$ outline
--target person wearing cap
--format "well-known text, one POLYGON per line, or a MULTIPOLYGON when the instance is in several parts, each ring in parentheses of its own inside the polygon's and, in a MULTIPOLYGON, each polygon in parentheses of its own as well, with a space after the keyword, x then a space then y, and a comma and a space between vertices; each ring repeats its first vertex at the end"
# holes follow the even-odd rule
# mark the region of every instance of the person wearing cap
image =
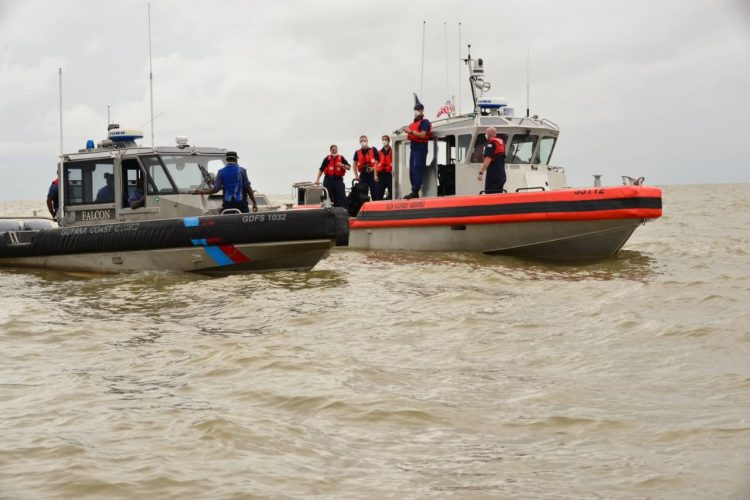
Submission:
POLYGON ((416 94, 414 94, 415 103, 414 108, 414 119, 411 124, 400 129, 400 132, 405 132, 410 142, 410 159, 409 170, 411 186, 411 192, 403 197, 406 199, 419 198, 419 192, 422 186, 424 175, 426 168, 426 162, 428 149, 427 145, 431 137, 431 123, 424 116, 424 107, 418 98, 416 94))
POLYGON ((114 203, 114 174, 109 172, 104 172, 105 185, 98 192, 94 202, 97 203, 114 203))
POLYGON ((488 127, 485 132, 487 139, 483 154, 484 158, 483 164, 478 173, 478 180, 482 181, 484 172, 486 172, 485 187, 485 193, 489 194, 496 193, 502 193, 506 181, 505 164, 505 148, 503 140, 497 136, 497 132, 495 127, 488 127))
POLYGON ((379 156, 376 148, 368 146, 368 140, 367 136, 363 135, 359 137, 360 143, 360 148, 356 150, 353 156, 355 179, 367 185, 369 193, 372 199, 375 199, 376 188, 375 171, 379 161, 379 156))
POLYGON ((232 209, 236 209, 243 213, 249 213, 248 196, 252 202, 253 212, 257 212, 258 208, 249 179, 248 178, 246 169, 238 165, 238 154, 233 151, 226 152, 226 165, 218 171, 213 188, 201 189, 195 190, 193 194, 209 195, 214 194, 221 190, 223 191, 223 197, 222 210, 232 209))
POLYGON ((390 137, 387 135, 382 135, 382 142, 383 146, 379 152, 380 161, 377 166, 375 174, 376 190, 373 200, 392 200, 392 188, 393 152, 390 143, 390 137), (386 188, 389 193, 385 196, 386 188))
POLYGON ((341 207, 347 210, 349 209, 349 205, 343 180, 347 170, 351 169, 351 167, 345 158, 338 154, 338 149, 337 145, 332 145, 328 148, 330 154, 325 157, 319 169, 314 184, 319 185, 321 175, 325 174, 323 185, 327 190, 334 207, 341 207))

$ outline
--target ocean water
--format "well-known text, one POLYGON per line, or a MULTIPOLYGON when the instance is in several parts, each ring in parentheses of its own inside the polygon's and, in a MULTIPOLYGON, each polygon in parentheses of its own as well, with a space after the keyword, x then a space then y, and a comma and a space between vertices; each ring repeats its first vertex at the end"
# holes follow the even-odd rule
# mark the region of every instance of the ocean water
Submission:
MULTIPOLYGON (((0 268, 0 498, 232 498, 255 497, 292 498, 750 498, 750 185, 665 186, 663 218, 639 228, 617 257, 594 264, 563 266, 473 254, 336 251, 310 272, 209 278, 179 273, 89 276, 0 268)), ((44 211, 43 202, 0 202, 0 216, 44 211)))

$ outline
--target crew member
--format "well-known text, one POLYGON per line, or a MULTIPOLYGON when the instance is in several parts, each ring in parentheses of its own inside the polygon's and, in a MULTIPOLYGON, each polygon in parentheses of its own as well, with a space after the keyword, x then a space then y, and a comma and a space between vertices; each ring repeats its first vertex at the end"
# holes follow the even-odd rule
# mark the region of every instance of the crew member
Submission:
POLYGON ((411 192, 404 197, 404 199, 418 198, 423 181, 428 150, 427 145, 431 136, 431 123, 424 116, 424 107, 418 98, 414 93, 415 102, 414 109, 414 121, 409 125, 403 128, 399 131, 408 133, 408 138, 410 141, 410 167, 409 171, 411 186, 411 192))
POLYGON ((51 182, 48 192, 46 202, 48 210, 52 217, 55 218, 59 209, 59 179, 57 178, 51 182))
POLYGON ((503 140, 497 136, 497 130, 493 127, 488 127, 485 132, 488 139, 483 152, 484 160, 477 177, 480 182, 482 180, 484 172, 486 171, 485 188, 484 192, 488 194, 497 193, 502 193, 506 181, 505 164, 505 146, 503 140))
POLYGON ((128 198, 128 202, 131 209, 136 209, 145 206, 144 178, 142 177, 137 180, 137 184, 136 189, 132 192, 128 198))
POLYGON ((199 189, 194 191, 195 194, 208 195, 216 193, 223 189, 223 197, 222 210, 233 209, 237 209, 242 213, 249 213, 248 197, 252 202, 253 212, 257 212, 258 208, 249 179, 248 178, 246 169, 238 165, 238 156, 236 152, 229 150, 226 154, 226 165, 218 171, 213 188, 199 189))
POLYGON ((348 210, 349 206, 345 190, 343 179, 346 173, 351 167, 345 158, 339 155, 337 145, 331 145, 329 149, 330 154, 324 158, 315 180, 315 184, 319 186, 321 175, 325 174, 323 185, 327 190, 334 207, 341 207, 348 210))
POLYGON ((378 164, 379 158, 378 152, 376 148, 368 146, 368 137, 363 134, 360 138, 360 148, 355 152, 353 157, 355 177, 358 181, 367 185, 370 197, 375 200, 376 186, 375 175, 378 164))
POLYGON ((380 160, 376 169, 375 177, 376 185, 376 191, 372 200, 392 200, 392 190, 393 152, 390 143, 390 137, 387 135, 382 135, 382 142, 383 146, 379 153, 380 160), (385 196, 386 188, 389 193, 385 196))
POLYGON ((114 203, 114 174, 109 172, 104 173, 105 184, 97 193, 97 195, 94 201, 96 203, 114 203))

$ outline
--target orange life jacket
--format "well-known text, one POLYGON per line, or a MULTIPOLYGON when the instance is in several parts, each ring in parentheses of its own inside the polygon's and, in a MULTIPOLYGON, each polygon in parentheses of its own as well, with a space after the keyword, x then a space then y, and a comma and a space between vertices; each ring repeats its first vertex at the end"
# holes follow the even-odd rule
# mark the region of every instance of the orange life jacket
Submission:
POLYGON ((387 154, 384 148, 380 150, 380 162, 377 168, 378 173, 391 173, 393 169, 392 163, 393 161, 393 152, 392 148, 388 148, 387 154))
POLYGON ((423 138, 418 136, 414 135, 414 132, 421 132, 420 128, 424 118, 415 121, 410 124, 408 128, 410 132, 408 134, 408 139, 414 142, 421 143, 426 143, 430 141, 431 135, 431 131, 428 130, 423 138))
POLYGON ((368 147, 363 155, 362 149, 357 150, 357 156, 358 172, 364 172, 366 167, 375 167, 376 165, 375 157, 374 152, 374 148, 368 147))
POLYGON ((326 176, 341 177, 345 175, 346 171, 341 161, 341 156, 337 155, 335 159, 334 159, 333 155, 328 155, 328 165, 325 167, 324 172, 326 176))
POLYGON ((491 139, 487 142, 489 143, 491 142, 495 144, 495 150, 494 155, 491 157, 494 158, 505 154, 505 148, 504 143, 501 138, 495 137, 491 139))

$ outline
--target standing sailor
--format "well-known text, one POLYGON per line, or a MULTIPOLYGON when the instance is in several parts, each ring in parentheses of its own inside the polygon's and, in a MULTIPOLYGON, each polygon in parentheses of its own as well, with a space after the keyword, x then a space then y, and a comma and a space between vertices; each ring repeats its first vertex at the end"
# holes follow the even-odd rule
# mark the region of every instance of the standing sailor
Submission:
POLYGON ((484 158, 483 164, 479 171, 477 179, 481 181, 485 170, 487 174, 485 181, 485 193, 489 194, 496 193, 502 193, 506 181, 505 164, 505 146, 503 140, 497 136, 497 132, 494 126, 486 129, 487 142, 483 152, 484 158))
POLYGON ((48 192, 46 202, 48 210, 52 217, 55 218, 59 209, 59 178, 56 178, 51 184, 48 192))
POLYGON ((345 158, 339 155, 337 145, 331 145, 329 149, 330 154, 324 158, 315 180, 315 184, 319 186, 321 174, 325 174, 323 185, 327 190, 334 207, 341 207, 348 210, 349 206, 345 190, 343 179, 346 173, 351 167, 345 158))
POLYGON ((419 198, 419 191, 422 186, 426 164, 427 153, 428 151, 427 145, 431 136, 431 123, 424 116, 424 107, 418 98, 416 94, 414 94, 415 103, 414 108, 414 121, 409 125, 403 128, 399 131, 408 133, 408 138, 410 141, 410 163, 409 170, 411 186, 411 192, 403 197, 406 199, 419 198))
POLYGON ((363 135, 359 137, 360 143, 360 148, 355 152, 353 157, 355 178, 368 186, 369 194, 373 200, 375 199, 377 187, 376 188, 375 173, 379 158, 378 153, 376 148, 368 146, 368 140, 367 136, 363 135))
POLYGON ((226 165, 218 171, 213 188, 194 190, 195 194, 207 195, 214 194, 223 189, 223 197, 222 210, 231 209, 237 209, 242 213, 249 213, 248 196, 252 202, 253 212, 257 212, 258 208, 249 179, 248 178, 246 169, 237 164, 238 158, 237 152, 232 151, 226 152, 226 165))
POLYGON ((390 146, 390 137, 387 135, 382 135, 382 142, 383 146, 379 152, 380 160, 376 169, 375 177, 376 187, 376 192, 372 200, 392 200, 392 190, 393 152, 390 146), (386 188, 388 191, 388 195, 384 196, 386 188))

